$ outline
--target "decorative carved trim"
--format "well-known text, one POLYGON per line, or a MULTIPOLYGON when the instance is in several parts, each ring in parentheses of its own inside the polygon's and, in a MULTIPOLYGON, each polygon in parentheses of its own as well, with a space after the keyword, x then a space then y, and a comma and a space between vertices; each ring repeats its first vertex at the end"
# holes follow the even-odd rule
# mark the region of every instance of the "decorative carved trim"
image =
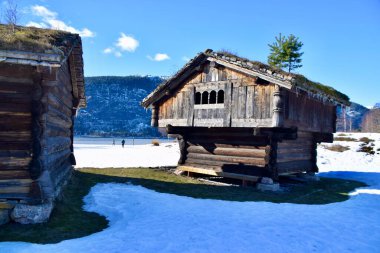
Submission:
POLYGON ((275 89, 273 93, 273 108, 272 123, 272 127, 283 127, 284 125, 284 112, 283 108, 284 106, 283 95, 281 89, 279 85, 275 85, 275 89))

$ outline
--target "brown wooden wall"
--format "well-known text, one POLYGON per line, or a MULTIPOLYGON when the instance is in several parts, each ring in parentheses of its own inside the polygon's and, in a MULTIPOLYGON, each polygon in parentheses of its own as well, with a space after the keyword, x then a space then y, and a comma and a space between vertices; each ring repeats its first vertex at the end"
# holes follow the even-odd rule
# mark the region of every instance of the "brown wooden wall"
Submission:
POLYGON ((72 153, 72 133, 74 111, 71 78, 68 63, 64 63, 60 69, 43 67, 35 67, 19 65, 0 64, 0 199, 14 200, 35 203, 56 197, 60 190, 60 186, 70 171, 73 158, 72 153))
POLYGON ((326 103, 310 98, 305 94, 299 93, 295 93, 290 91, 284 90, 285 114, 285 126, 287 127, 296 126, 299 130, 303 131, 318 132, 327 133, 331 133, 335 132, 336 116, 336 106, 326 102, 326 103))
POLYGON ((295 140, 285 140, 278 142, 277 147, 277 163, 278 173, 281 174, 294 173, 308 171, 312 172, 316 172, 316 150, 317 146, 312 133, 308 132, 297 132, 298 138, 295 140))
MULTIPOLYGON (((196 74, 186 81, 175 91, 169 94, 158 106, 158 127, 164 127, 169 124, 175 126, 218 127, 271 127, 278 122, 273 122, 274 106, 275 85, 262 79, 249 76, 227 68, 222 68, 217 70, 219 80, 212 80, 211 74, 212 68, 206 64, 203 68, 203 72, 196 74), (198 92, 206 92, 217 91, 224 90, 224 103, 220 104, 195 104, 195 94, 198 92)), ((323 102, 315 99, 300 91, 296 93, 285 88, 280 88, 281 96, 281 103, 276 103, 282 105, 281 116, 281 126, 286 127, 297 127, 300 131, 305 131, 327 133, 331 133, 335 131, 335 121, 336 109, 334 105, 328 102, 323 102)))
POLYGON ((56 72, 43 74, 41 85, 42 89, 42 114, 39 115, 39 122, 42 127, 42 131, 39 137, 41 149, 40 155, 38 159, 41 167, 41 174, 39 180, 43 194, 43 198, 53 198, 59 193, 60 185, 70 171, 71 167, 72 145, 72 138, 73 116, 73 100, 71 78, 69 67, 66 61, 56 72))
POLYGON ((269 127, 272 123, 273 97, 274 85, 268 84, 258 84, 257 79, 248 77, 236 72, 226 69, 224 75, 219 74, 221 78, 235 78, 230 80, 209 81, 206 73, 201 73, 194 76, 184 84, 175 93, 171 94, 169 98, 159 105, 158 111, 159 127, 164 127, 169 124, 175 126, 219 127, 258 127, 256 126, 269 127), (195 95, 198 91, 203 94, 203 92, 220 91, 224 91, 224 102, 221 104, 217 103, 213 104, 195 104, 195 95))
POLYGON ((195 128, 184 135, 185 144, 182 148, 184 153, 182 157, 181 165, 205 169, 218 172, 260 176, 269 176, 270 174, 267 168, 269 162, 270 148, 268 137, 258 137, 252 136, 251 132, 225 128, 224 129, 212 130, 212 129, 205 131, 195 128))
POLYGON ((12 65, 0 63, 0 199, 28 199, 30 190, 32 187, 32 181, 29 170, 29 165, 32 159, 32 97, 34 77, 33 74, 34 68, 26 66, 15 68, 12 65))

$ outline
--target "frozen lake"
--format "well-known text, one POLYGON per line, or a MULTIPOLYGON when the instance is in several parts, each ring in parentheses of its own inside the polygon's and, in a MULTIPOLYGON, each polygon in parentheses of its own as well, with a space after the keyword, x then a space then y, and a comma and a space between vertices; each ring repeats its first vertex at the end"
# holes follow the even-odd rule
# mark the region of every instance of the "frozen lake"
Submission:
POLYGON ((74 137, 74 152, 76 159, 76 167, 95 167, 99 168, 116 167, 149 167, 172 166, 176 166, 180 155, 179 148, 176 140, 172 139, 143 138, 125 138, 126 143, 123 149, 121 145, 122 138, 102 138, 80 137, 74 137), (152 139, 157 139, 159 142, 159 146, 152 145, 152 139), (113 140, 115 140, 115 145, 113 145, 113 140))
MULTIPOLYGON (((115 137, 116 138, 109 137, 105 138, 101 137, 74 137, 74 145, 79 144, 85 144, 92 145, 90 144, 97 145, 111 145, 113 144, 113 140, 115 140, 115 145, 121 145, 121 140, 122 142, 123 138, 115 137)), ((175 139, 165 138, 124 138, 125 142, 126 141, 125 145, 140 145, 151 144, 152 140, 157 139, 158 139, 160 143, 164 143, 173 142, 175 141, 175 139)))

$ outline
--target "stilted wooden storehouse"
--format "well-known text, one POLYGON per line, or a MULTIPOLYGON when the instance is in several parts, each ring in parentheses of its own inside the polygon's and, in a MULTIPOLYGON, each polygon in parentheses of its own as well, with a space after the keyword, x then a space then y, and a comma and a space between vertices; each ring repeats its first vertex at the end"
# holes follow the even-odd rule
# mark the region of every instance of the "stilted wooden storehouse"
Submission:
POLYGON ((316 157, 316 147, 319 142, 332 142, 335 129, 337 104, 349 104, 349 97, 329 87, 311 81, 300 75, 290 74, 258 62, 248 60, 229 53, 206 50, 187 63, 181 70, 161 85, 143 100, 142 106, 152 109, 152 126, 166 129, 167 133, 178 138, 181 152, 178 169, 185 171, 255 181, 261 177, 270 177, 276 181, 279 175, 306 172, 317 172, 316 157))
POLYGON ((74 117, 78 108, 85 106, 83 64, 81 39, 79 35, 53 30, 22 27, 16 27, 14 31, 5 25, 0 25, 0 216, 3 223, 7 221, 6 213, 10 215, 15 221, 23 223, 35 223, 45 221, 49 216, 55 199, 59 194, 63 184, 68 178, 75 160, 73 153, 73 127, 74 117))

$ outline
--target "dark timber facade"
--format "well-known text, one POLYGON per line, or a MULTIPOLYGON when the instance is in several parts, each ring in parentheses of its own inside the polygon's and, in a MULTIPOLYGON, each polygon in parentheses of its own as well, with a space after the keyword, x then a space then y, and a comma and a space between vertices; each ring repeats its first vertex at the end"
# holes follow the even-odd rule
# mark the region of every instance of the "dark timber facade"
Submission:
MULTIPOLYGON (((30 205, 31 207, 53 202, 61 190, 62 186, 69 176, 75 160, 73 153, 73 129, 74 117, 78 108, 85 106, 82 48, 80 36, 64 32, 40 29, 17 27, 13 38, 17 38, 17 33, 29 33, 34 35, 32 42, 37 45, 25 45, 23 41, 9 43, 2 37, 0 48, 0 209, 11 211, 19 205, 30 205)), ((33 223, 33 221, 21 216, 22 223, 33 223)), ((1 32, 5 34, 7 27, 2 25, 1 32)))
POLYGON ((316 147, 319 142, 332 142, 336 118, 336 105, 349 103, 346 96, 329 87, 337 96, 325 93, 314 86, 308 86, 310 81, 279 70, 275 70, 261 63, 250 61, 233 55, 206 50, 198 55, 187 64, 175 75, 146 97, 142 103, 144 107, 152 109, 152 126, 166 128, 167 133, 178 138, 181 152, 178 169, 186 171, 255 181, 261 177, 270 177, 276 181, 279 175, 306 172, 317 172, 316 157, 316 147))

